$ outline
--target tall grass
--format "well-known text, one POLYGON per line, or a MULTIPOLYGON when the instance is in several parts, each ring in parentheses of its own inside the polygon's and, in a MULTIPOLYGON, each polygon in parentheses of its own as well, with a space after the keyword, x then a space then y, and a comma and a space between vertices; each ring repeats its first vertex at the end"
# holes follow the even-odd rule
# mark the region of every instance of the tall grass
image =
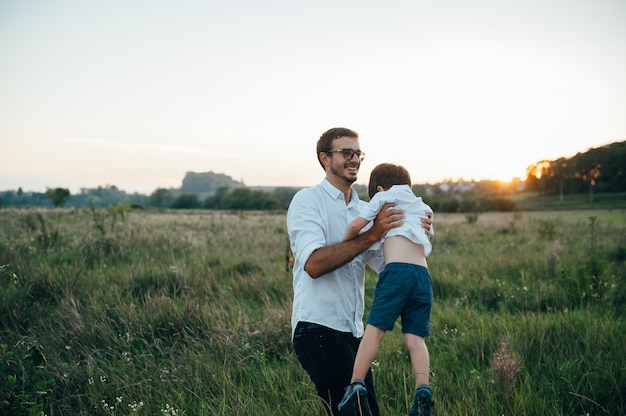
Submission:
MULTIPOLYGON (((296 360, 290 345, 291 277, 285 257, 287 238, 284 213, 65 209, 1 209, 0 218, 0 414, 95 415, 245 415, 321 415, 324 411, 308 378, 296 360)), ((622 212, 575 212, 480 214, 470 221, 462 215, 438 215, 430 265, 435 295, 429 346, 437 415, 614 415, 626 413, 626 353, 625 308, 626 215, 622 212)), ((388 334, 373 369, 382 408, 385 415, 405 415, 411 400, 413 381, 400 330, 388 334)), ((371 303, 376 275, 368 270, 367 304, 371 303)))

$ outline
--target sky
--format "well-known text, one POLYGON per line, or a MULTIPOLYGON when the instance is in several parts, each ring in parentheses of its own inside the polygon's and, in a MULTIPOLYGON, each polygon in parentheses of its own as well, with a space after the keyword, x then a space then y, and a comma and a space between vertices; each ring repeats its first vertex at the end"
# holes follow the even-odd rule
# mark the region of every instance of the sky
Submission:
POLYGON ((366 154, 357 183, 366 184, 372 167, 387 161, 407 167, 415 184, 436 183, 445 180, 499 180, 524 179, 527 166, 543 160, 553 160, 626 139, 626 0, 431 1, 421 0, 319 0, 312 2, 280 1, 150 0, 0 0, 0 190, 43 191, 61 186, 76 194, 82 188, 114 185, 127 192, 148 194, 159 188, 179 188, 186 172, 220 172, 251 186, 313 186, 325 176, 317 161, 315 147, 318 137, 330 127, 347 127, 359 132, 361 149, 366 154))

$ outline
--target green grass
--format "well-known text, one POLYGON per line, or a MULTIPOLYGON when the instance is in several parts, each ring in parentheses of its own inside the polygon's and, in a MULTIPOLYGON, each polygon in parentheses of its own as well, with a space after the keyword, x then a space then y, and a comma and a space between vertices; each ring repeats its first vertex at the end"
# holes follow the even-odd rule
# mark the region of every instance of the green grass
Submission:
POLYGON ((588 193, 571 195, 563 195, 563 197, 556 195, 543 196, 536 193, 527 193, 511 194, 510 199, 514 201, 516 205, 516 209, 520 211, 554 210, 558 211, 565 210, 622 210, 626 209, 626 192, 617 192, 615 193, 595 193, 592 195, 588 193))
MULTIPOLYGON (((287 241, 285 213, 145 210, 125 212, 82 209, 1 209, 0 218, 0 414, 95 415, 245 415, 320 415, 324 413, 309 379, 296 360, 290 344, 291 274, 286 269, 287 241)), ((437 214, 433 254, 429 260, 435 295, 429 346, 437 415, 613 415, 626 413, 626 213, 622 211, 571 211, 478 214, 470 220, 464 214, 437 214)), ((382 408, 385 415, 406 415, 411 396, 410 363, 398 328, 387 335, 373 369, 382 408)), ((368 270, 366 300, 370 306, 377 275, 368 270)))

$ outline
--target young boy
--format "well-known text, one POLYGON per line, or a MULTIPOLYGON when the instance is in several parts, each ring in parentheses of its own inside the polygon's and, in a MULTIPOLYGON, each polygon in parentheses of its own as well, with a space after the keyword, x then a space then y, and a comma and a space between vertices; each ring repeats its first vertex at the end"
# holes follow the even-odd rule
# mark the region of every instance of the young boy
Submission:
POLYGON ((379 276, 374 299, 365 331, 356 356, 351 383, 345 390, 344 396, 339 405, 339 416, 370 414, 366 398, 368 394, 363 381, 375 358, 380 344, 387 331, 391 331, 398 317, 402 317, 402 329, 416 379, 416 388, 409 416, 429 416, 432 403, 432 393, 429 387, 429 355, 424 338, 430 335, 430 316, 432 301, 432 281, 427 268, 426 257, 432 252, 432 246, 419 221, 434 211, 411 191, 410 175, 404 167, 391 164, 380 164, 371 173, 368 189, 370 202, 362 207, 359 216, 348 227, 343 240, 352 239, 373 220, 384 203, 395 202, 404 213, 405 219, 402 226, 390 230, 381 242, 386 266, 379 276))

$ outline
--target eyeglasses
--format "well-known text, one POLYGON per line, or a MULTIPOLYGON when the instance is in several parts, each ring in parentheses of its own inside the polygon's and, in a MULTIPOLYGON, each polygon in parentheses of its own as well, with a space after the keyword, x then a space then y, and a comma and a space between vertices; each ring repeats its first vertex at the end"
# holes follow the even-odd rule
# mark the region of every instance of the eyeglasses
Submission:
POLYGON ((341 153, 346 160, 351 160, 355 154, 359 159, 360 161, 364 161, 365 154, 359 150, 355 150, 347 148, 343 148, 345 149, 340 149, 328 151, 324 152, 327 153, 341 153))

